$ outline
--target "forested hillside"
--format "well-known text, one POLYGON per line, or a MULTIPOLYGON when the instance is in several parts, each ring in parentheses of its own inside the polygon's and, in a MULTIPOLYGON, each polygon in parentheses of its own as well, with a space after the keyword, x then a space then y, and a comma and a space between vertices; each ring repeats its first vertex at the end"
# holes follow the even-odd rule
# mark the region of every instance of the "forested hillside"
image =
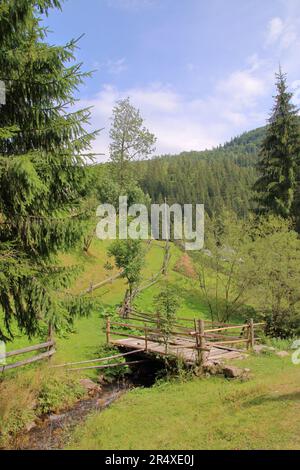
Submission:
POLYGON ((143 190, 150 195, 152 202, 162 202, 166 198, 169 204, 176 202, 180 204, 189 203, 204 203, 208 214, 210 215, 221 210, 225 207, 233 210, 242 216, 246 215, 253 206, 252 193, 252 187, 257 175, 255 167, 261 142, 265 132, 265 128, 259 128, 235 138, 228 143, 212 150, 184 152, 177 155, 165 155, 139 163, 141 170, 140 183, 143 190))

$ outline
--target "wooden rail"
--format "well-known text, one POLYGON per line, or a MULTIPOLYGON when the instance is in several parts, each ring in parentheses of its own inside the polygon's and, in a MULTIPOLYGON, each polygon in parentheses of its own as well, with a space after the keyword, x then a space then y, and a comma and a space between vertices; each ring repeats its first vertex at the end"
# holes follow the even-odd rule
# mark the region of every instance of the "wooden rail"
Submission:
MULTIPOLYGON (((165 344, 165 352, 160 348, 158 354, 165 354, 170 349, 174 355, 174 350, 178 350, 176 354, 179 355, 179 351, 188 350, 195 350, 195 362, 201 365, 205 364, 211 350, 217 348, 230 351, 242 352, 245 349, 238 349, 231 346, 235 345, 244 344, 249 351, 254 348, 256 339, 255 334, 255 330, 264 325, 264 323, 254 323, 252 318, 246 323, 241 325, 223 324, 217 324, 215 328, 210 328, 211 322, 206 322, 201 319, 194 319, 190 329, 179 324, 178 318, 172 325, 172 330, 165 334, 162 327, 164 319, 158 315, 135 312, 131 312, 129 317, 130 323, 111 321, 108 317, 106 324, 106 333, 107 343, 111 342, 111 336, 116 336, 140 341, 135 343, 137 349, 143 348, 144 352, 151 352, 149 344, 152 344, 152 353, 154 344, 160 345, 165 344), (237 333, 233 334, 234 329, 237 333)), ((114 344, 124 345, 129 344, 126 340, 113 341, 114 344)))
POLYGON ((8 370, 14 369, 20 367, 39 361, 46 359, 50 359, 54 355, 56 351, 54 347, 56 343, 52 340, 39 344, 20 349, 12 351, 6 352, 4 359, 11 357, 20 355, 44 349, 47 349, 47 351, 26 359, 12 363, 0 365, 0 370, 2 373, 8 370))

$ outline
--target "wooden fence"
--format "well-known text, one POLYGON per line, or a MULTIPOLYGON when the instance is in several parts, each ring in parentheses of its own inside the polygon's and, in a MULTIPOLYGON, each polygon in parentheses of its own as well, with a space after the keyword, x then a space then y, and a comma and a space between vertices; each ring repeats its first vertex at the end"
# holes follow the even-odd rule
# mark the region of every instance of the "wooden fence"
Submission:
POLYGON ((4 359, 12 357, 30 353, 32 352, 46 349, 46 351, 31 357, 27 359, 22 360, 12 363, 0 365, 0 372, 4 373, 3 372, 30 364, 39 361, 51 358, 56 351, 54 347, 56 343, 52 340, 47 341, 47 342, 31 346, 21 349, 13 351, 6 352, 4 359))

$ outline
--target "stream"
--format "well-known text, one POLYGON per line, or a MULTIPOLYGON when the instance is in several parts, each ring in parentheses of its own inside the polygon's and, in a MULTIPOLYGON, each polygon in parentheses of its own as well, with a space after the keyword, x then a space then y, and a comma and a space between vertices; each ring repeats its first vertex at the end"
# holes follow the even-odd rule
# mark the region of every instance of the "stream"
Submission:
POLYGON ((69 441, 70 437, 76 426, 84 421, 92 412, 102 412, 125 393, 137 387, 151 387, 155 382, 156 375, 159 368, 151 363, 146 365, 124 379, 118 380, 111 384, 102 385, 102 390, 97 392, 95 396, 83 399, 78 401, 70 408, 58 414, 51 414, 39 419, 31 430, 18 434, 12 441, 10 445, 10 449, 19 450, 57 450, 65 448, 69 441))
POLYGON ((9 447, 18 450, 51 450, 62 449, 66 446, 70 436, 76 425, 83 422, 91 412, 100 412, 108 407, 123 394, 132 387, 129 383, 123 382, 103 386, 101 391, 94 396, 89 398, 83 399, 75 403, 73 407, 58 414, 52 414, 40 419, 30 431, 26 431, 16 436, 9 447))

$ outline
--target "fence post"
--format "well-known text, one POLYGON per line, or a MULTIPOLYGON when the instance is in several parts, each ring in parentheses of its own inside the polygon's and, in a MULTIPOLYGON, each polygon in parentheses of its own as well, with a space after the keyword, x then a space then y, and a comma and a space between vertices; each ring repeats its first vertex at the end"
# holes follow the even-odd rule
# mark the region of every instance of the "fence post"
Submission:
POLYGON ((198 328, 198 323, 195 318, 194 321, 194 326, 195 334, 196 348, 197 360, 197 364, 199 365, 201 364, 200 349, 199 333, 198 328))
POLYGON ((255 344, 254 327, 254 322, 252 318, 251 317, 249 324, 249 345, 251 349, 253 349, 255 344))
POLYGON ((159 331, 160 327, 160 314, 161 313, 157 312, 157 328, 159 331))
MULTIPOLYGON (((51 322, 49 322, 48 327, 48 340, 46 341, 53 341, 53 326, 51 322)), ((47 351, 50 352, 51 348, 52 350, 53 345, 49 346, 48 345, 47 351)), ((52 356, 50 355, 49 355, 48 359, 50 362, 50 360, 52 356)))
POLYGON ((52 322, 49 322, 48 327, 48 341, 52 341, 53 337, 53 327, 51 323, 52 322))
POLYGON ((204 322, 203 320, 199 320, 198 322, 199 332, 200 353, 200 358, 202 367, 205 364, 206 360, 206 354, 205 347, 206 349, 205 330, 204 322))
POLYGON ((110 317, 107 317, 106 322, 106 341, 108 345, 110 342, 110 317))
POLYGON ((145 327, 145 352, 149 351, 148 350, 148 331, 146 325, 145 327))

